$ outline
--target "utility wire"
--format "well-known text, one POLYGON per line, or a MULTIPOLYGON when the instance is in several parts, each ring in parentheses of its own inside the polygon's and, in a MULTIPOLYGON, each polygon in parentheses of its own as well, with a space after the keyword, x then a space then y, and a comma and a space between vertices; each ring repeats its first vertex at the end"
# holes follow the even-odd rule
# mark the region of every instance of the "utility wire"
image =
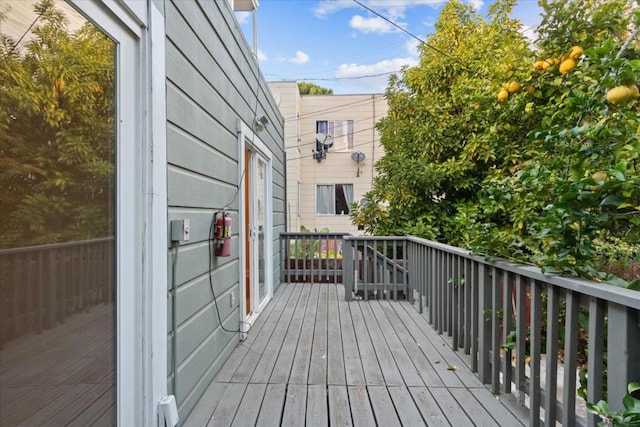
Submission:
MULTIPOLYGON (((347 77, 330 77, 325 78, 317 77, 310 77, 296 78, 295 81, 332 81, 349 80, 353 80, 379 77, 399 72, 401 70, 393 71, 375 74, 347 77)), ((289 81, 293 81, 293 79, 286 79, 286 78, 282 80, 289 81)))
MULTIPOLYGON (((360 144, 354 144, 351 148, 359 147, 364 146, 369 146, 377 141, 373 140, 369 140, 369 141, 358 143, 360 144)), ((312 157, 313 159, 313 154, 309 155, 304 154, 306 155, 302 155, 295 157, 287 158, 287 162, 292 160, 296 160, 303 159, 308 157, 312 157)), ((329 154, 348 153, 351 151, 328 151, 329 154)))
MULTIPOLYGON (((357 120, 350 121, 354 124, 364 122, 371 122, 376 117, 372 116, 370 116, 357 120)), ((298 139, 305 137, 315 136, 319 132, 315 131, 310 131, 312 132, 308 132, 302 133, 297 135, 298 139)), ((319 120, 317 121, 338 122, 343 122, 348 120, 319 120)), ((354 133, 360 132, 363 130, 357 130, 350 133, 354 133)), ((310 143, 305 143, 303 144, 296 144, 296 146, 301 145, 306 145, 310 143)), ((285 149, 289 148, 293 148, 295 146, 286 146, 285 149)), ((373 127, 369 127, 368 130, 375 128, 373 127)))
POLYGON ((365 5, 358 0, 351 0, 355 3, 377 16, 384 20, 406 34, 415 39, 430 49, 456 63, 466 70, 483 78, 488 80, 488 77, 474 69, 469 67, 460 61, 455 59, 450 55, 440 49, 433 46, 426 41, 407 30, 373 9, 365 5))
MULTIPOLYGON (((303 143, 297 144, 294 146, 289 146, 285 147, 286 149, 314 145, 316 144, 315 140, 314 142, 303 143)), ((364 132, 370 131, 375 129, 375 126, 371 126, 373 127, 370 127, 351 132, 351 135, 353 135, 364 132)), ((317 133, 313 133, 311 134, 304 134, 307 136, 314 135, 317 133)), ((367 119, 371 121, 371 118, 367 119)), ((347 135, 342 135, 345 136, 347 135)))
POLYGON ((367 98, 359 100, 338 105, 319 110, 310 111, 298 116, 296 115, 290 116, 284 118, 285 122, 289 120, 297 120, 305 118, 319 114, 329 112, 340 111, 346 109, 351 106, 358 104, 370 102, 372 101, 372 98, 383 98, 386 96, 382 94, 370 94, 368 95, 362 95, 367 98))

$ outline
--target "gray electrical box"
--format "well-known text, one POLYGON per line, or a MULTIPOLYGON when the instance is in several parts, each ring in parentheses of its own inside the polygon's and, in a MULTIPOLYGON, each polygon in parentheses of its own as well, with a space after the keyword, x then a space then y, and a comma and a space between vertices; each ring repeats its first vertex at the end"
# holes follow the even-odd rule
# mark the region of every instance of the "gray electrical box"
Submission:
POLYGON ((171 226, 171 242, 189 241, 189 232, 190 234, 189 225, 189 219, 184 219, 182 220, 172 220, 170 224, 171 226))

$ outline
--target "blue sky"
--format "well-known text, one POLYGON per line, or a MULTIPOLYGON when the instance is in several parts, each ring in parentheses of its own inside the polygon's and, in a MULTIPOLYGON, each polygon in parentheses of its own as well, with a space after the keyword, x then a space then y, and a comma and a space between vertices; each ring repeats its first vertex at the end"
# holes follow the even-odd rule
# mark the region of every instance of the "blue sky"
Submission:
MULTIPOLYGON (((416 40, 350 0, 260 0, 257 15, 258 50, 261 69, 267 80, 305 80, 333 89, 335 94, 384 92, 389 72, 398 71, 404 64, 415 65, 417 61, 416 40)), ((442 8, 446 2, 438 0, 359 0, 364 4, 421 38, 434 31, 434 25, 442 8)), ((513 16, 522 21, 528 34, 532 34, 531 27, 535 27, 540 20, 540 10, 535 0, 519 0, 513 16)), ((253 23, 251 14, 236 13, 249 44, 253 43, 253 23)), ((493 1, 478 0, 466 0, 484 15, 493 1)))

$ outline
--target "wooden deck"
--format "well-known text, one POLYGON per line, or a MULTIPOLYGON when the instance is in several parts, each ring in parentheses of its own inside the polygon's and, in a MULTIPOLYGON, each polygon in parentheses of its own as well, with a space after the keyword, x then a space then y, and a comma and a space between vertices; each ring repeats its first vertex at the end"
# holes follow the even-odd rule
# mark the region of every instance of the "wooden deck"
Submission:
POLYGON ((344 286, 332 284, 286 284, 281 286, 273 299, 250 330, 248 338, 238 346, 183 425, 190 427, 213 426, 401 426, 496 426, 519 426, 527 424, 525 415, 496 397, 483 385, 460 357, 409 303, 371 300, 344 302, 344 286))

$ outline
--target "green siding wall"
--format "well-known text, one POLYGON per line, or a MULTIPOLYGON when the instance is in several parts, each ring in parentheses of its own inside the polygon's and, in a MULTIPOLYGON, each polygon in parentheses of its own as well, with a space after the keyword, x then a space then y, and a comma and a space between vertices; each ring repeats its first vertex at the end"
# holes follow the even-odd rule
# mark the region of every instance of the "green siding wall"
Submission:
MULTIPOLYGON (((211 296, 208 274, 209 262, 207 239, 214 212, 231 202, 231 214, 234 225, 232 239, 232 257, 213 259, 212 281, 225 329, 238 329, 240 319, 239 254, 240 241, 238 180, 239 168, 237 133, 238 119, 250 125, 256 115, 268 115, 271 123, 259 136, 272 152, 274 251, 274 289, 279 285, 279 234, 284 231, 284 178, 283 119, 227 3, 223 1, 168 1, 163 3, 166 33, 168 195, 169 219, 190 219, 191 240, 180 244, 175 274, 177 287, 176 308, 177 337, 176 358, 178 363, 176 396, 181 420, 185 420, 211 381, 239 340, 239 335, 224 331, 220 327, 211 296), (235 298, 235 305, 231 306, 231 293, 235 298)), ((170 393, 173 375, 171 279, 167 290, 169 337, 167 376, 170 393)), ((173 252, 168 250, 169 278, 174 276, 172 269, 173 252)))

